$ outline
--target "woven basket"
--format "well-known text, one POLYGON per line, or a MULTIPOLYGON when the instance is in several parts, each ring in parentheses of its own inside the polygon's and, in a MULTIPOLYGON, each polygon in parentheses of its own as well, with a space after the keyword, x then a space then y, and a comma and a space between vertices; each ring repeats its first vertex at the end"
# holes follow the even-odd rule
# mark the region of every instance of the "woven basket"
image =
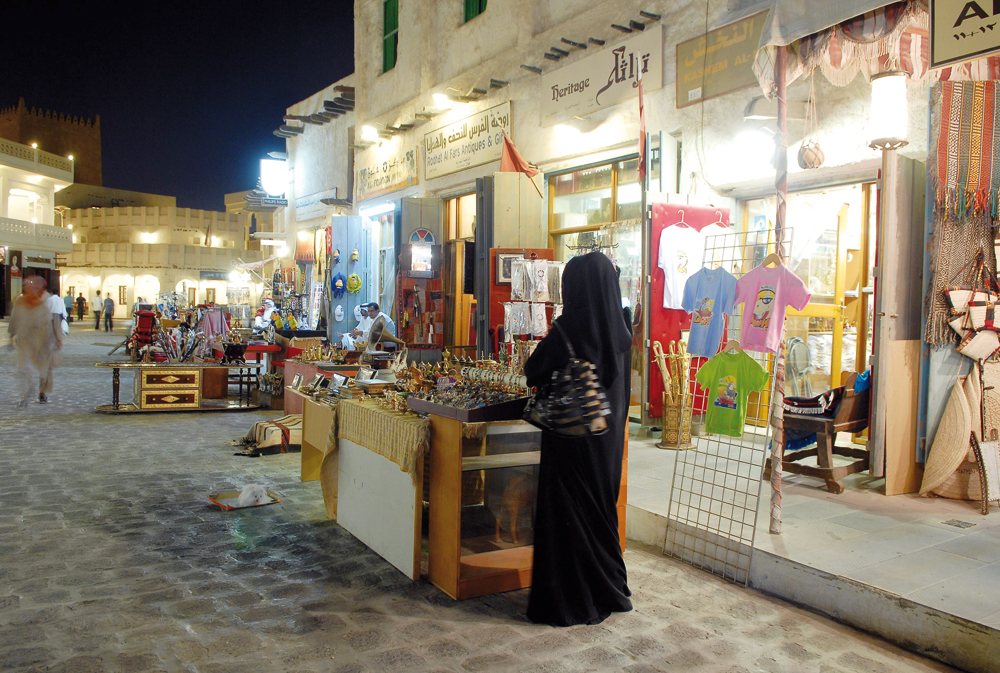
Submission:
POLYGON ((974 460, 965 459, 959 466, 941 485, 930 492, 937 496, 952 499, 978 501, 982 499, 982 492, 979 474, 978 463, 974 460))
POLYGON ((936 491, 945 484, 970 453, 971 414, 964 388, 964 377, 959 377, 954 385, 934 438, 926 463, 920 490, 921 495, 936 491))
POLYGON ((663 432, 661 442, 657 445, 661 448, 675 448, 684 449, 692 447, 691 436, 692 408, 688 407, 683 407, 679 404, 667 404, 665 393, 663 399, 663 432))

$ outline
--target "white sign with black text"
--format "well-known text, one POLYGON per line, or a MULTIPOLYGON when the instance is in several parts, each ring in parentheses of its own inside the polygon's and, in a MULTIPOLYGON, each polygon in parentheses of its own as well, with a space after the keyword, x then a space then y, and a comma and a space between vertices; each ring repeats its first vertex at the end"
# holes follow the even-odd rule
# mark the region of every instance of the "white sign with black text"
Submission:
POLYGON ((505 102, 428 133, 424 137, 425 161, 425 172, 427 180, 501 159, 504 128, 510 133, 511 125, 511 109, 510 102, 505 102))
POLYGON ((543 91, 541 111, 541 126, 546 127, 614 105, 638 96, 638 79, 641 72, 645 94, 662 88, 663 76, 663 28, 656 26, 613 47, 608 48, 562 68, 542 75, 543 91))

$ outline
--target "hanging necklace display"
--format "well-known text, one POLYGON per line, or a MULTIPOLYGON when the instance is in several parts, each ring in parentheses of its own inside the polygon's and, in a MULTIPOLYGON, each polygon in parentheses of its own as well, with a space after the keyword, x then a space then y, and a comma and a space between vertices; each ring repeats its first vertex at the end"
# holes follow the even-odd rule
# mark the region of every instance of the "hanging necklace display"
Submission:
POLYGON ((816 139, 818 134, 818 125, 814 77, 813 72, 810 72, 810 89, 805 111, 805 130, 804 139, 798 153, 798 164, 803 169, 814 169, 820 167, 825 160, 825 156, 816 139))

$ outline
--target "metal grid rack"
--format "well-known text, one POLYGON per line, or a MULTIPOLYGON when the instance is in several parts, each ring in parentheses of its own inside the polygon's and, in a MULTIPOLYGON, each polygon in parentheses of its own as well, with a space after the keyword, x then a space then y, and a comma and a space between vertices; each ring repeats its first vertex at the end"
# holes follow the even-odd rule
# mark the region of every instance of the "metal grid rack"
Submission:
MULTIPOLYGON (((692 358, 682 403, 691 411, 696 435, 691 438, 695 448, 678 452, 671 486, 664 553, 735 582, 748 583, 764 466, 772 431, 769 423, 775 383, 776 354, 745 351, 771 375, 764 390, 749 396, 744 434, 740 438, 698 433, 699 420, 702 425, 709 395, 695 380, 697 372, 708 358, 692 358)), ((758 231, 733 232, 709 236, 705 239, 704 266, 712 268, 722 266, 737 278, 762 263, 767 254, 776 251, 774 229, 758 231)), ((743 311, 754 309, 741 304, 729 318, 722 344, 738 337, 743 311)), ((791 250, 791 231, 786 229, 780 250, 791 250)))

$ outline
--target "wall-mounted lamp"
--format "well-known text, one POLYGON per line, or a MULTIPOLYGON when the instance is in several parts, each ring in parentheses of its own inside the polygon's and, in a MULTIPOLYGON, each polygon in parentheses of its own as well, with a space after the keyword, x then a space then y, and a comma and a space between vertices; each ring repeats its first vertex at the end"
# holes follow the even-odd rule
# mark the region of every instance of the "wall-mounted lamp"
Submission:
POLYGON ((908 124, 906 85, 908 75, 905 71, 893 70, 871 76, 872 94, 869 129, 870 147, 881 150, 898 149, 908 144, 906 137, 908 124))
POLYGON ((451 109, 454 103, 448 95, 441 93, 435 93, 432 97, 434 102, 435 108, 442 111, 451 109))
POLYGON ((361 140, 373 143, 379 141, 379 134, 377 129, 370 125, 363 125, 361 131, 361 140))
POLYGON ((263 159, 260 161, 261 169, 261 186, 268 195, 273 196, 280 196, 286 193, 288 188, 289 178, 287 164, 283 161, 272 159, 263 159))

